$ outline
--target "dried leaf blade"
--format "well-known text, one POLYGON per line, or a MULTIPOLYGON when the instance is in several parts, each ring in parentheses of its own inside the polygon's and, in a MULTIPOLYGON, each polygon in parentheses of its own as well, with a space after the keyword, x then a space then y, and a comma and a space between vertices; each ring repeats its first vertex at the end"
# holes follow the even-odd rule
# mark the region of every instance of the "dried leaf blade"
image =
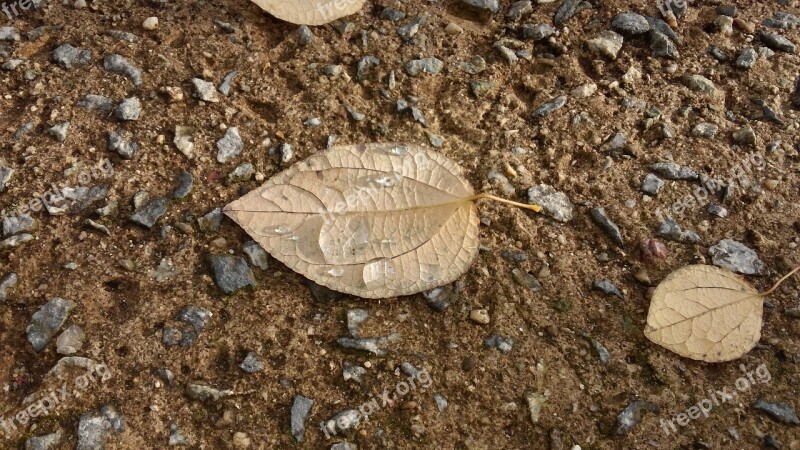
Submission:
POLYGON ((760 338, 763 310, 763 298, 757 290, 733 272, 710 265, 690 265, 677 270, 665 278, 653 293, 644 333, 651 341, 685 357, 708 362, 719 362, 737 359, 752 349, 760 338))

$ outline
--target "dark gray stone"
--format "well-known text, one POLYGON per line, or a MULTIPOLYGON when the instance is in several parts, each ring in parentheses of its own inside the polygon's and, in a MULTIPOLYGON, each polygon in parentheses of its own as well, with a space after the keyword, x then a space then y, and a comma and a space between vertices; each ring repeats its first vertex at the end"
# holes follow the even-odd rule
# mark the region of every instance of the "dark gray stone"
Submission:
POLYGON ((243 258, 236 256, 221 256, 217 255, 211 257, 210 262, 215 281, 218 287, 226 294, 231 294, 238 290, 247 286, 256 287, 256 283, 254 275, 252 271, 243 258))
POLYGON ((649 168, 654 171, 657 175, 670 180, 682 180, 695 181, 699 179, 699 175, 688 167, 682 166, 673 162, 662 162, 658 163, 654 163, 649 168))
POLYGON ((545 117, 551 114, 559 109, 565 105, 567 101, 567 96, 559 96, 552 100, 541 105, 532 112, 531 116, 532 120, 537 120, 545 117))
POLYGON ((762 31, 760 35, 761 41, 768 47, 774 50, 789 53, 794 53, 796 49, 795 44, 785 37, 778 34, 777 33, 762 31))
POLYGON ((564 0, 555 13, 553 18, 553 22, 556 27, 561 27, 565 22, 584 10, 592 8, 592 5, 586 1, 582 0, 564 0))
POLYGON ((697 244, 701 243, 701 238, 694 232, 690 230, 683 230, 675 220, 671 218, 666 218, 660 225, 658 231, 659 235, 670 240, 687 244, 697 244))
POLYGON ((595 280, 592 285, 593 288, 599 290, 604 293, 610 295, 614 295, 621 299, 624 299, 624 296, 617 286, 610 281, 611 280, 604 279, 600 280, 595 280))
POLYGON ((636 400, 628 405, 617 417, 611 433, 617 436, 625 435, 639 423, 646 412, 659 413, 659 409, 656 404, 642 400, 636 400))
POLYGON ((92 54, 90 50, 77 48, 69 44, 62 44, 54 50, 52 57, 53 61, 61 67, 68 70, 78 66, 86 65, 90 63, 92 54))
POLYGON ((137 86, 141 84, 141 79, 142 71, 129 62, 129 61, 120 55, 116 54, 112 54, 104 57, 104 66, 105 70, 122 75, 127 77, 137 86))
POLYGON ((639 14, 631 12, 617 14, 612 20, 611 25, 614 30, 623 33, 631 35, 639 35, 647 32, 652 28, 645 17, 639 14))
POLYGON ((714 265, 739 273, 747 275, 761 275, 765 269, 765 265, 758 257, 757 253, 743 244, 739 242, 729 239, 723 239, 715 245, 710 247, 708 251, 714 265))
POLYGON ((604 208, 600 207, 590 209, 590 214, 594 222, 599 225, 616 244, 620 246, 624 245, 624 240, 621 232, 619 228, 608 216, 604 208))
POLYGON ((297 443, 302 442, 306 431, 305 422, 309 414, 314 403, 312 399, 300 395, 296 395, 293 400, 291 411, 291 433, 297 443))
POLYGON ((166 212, 169 201, 164 197, 160 197, 149 201, 142 207, 135 212, 130 218, 131 221, 146 228, 152 228, 156 223, 166 212))
POLYGON ((535 41, 539 41, 544 40, 550 37, 556 33, 556 29, 548 24, 527 24, 522 27, 523 38, 527 39, 531 39, 535 41))
POLYGON ((769 402, 759 398, 757 401, 753 403, 752 408, 761 411, 765 413, 774 420, 781 423, 789 425, 800 425, 800 419, 793 408, 789 404, 780 402, 769 402))
POLYGON ((242 370, 248 373, 256 373, 264 370, 264 363, 260 359, 257 354, 253 352, 249 352, 239 366, 242 370))
POLYGON ((124 136, 124 131, 120 130, 119 132, 109 131, 107 138, 107 149, 117 153, 125 159, 132 159, 137 151, 138 149, 138 143, 132 139, 126 139, 124 136))

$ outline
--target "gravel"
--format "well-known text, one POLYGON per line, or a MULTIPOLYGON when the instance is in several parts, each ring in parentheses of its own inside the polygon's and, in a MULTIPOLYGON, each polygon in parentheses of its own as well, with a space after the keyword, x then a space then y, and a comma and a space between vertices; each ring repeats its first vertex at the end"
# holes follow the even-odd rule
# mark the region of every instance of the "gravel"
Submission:
POLYGON ((300 395, 296 395, 293 400, 291 411, 291 433, 295 440, 295 441, 299 443, 303 441, 306 430, 305 423, 315 402, 311 399, 300 395))
POLYGON ((528 203, 535 204, 542 206, 543 212, 557 221, 565 223, 571 221, 573 217, 574 208, 567 195, 563 192, 558 191, 550 185, 541 184, 528 189, 528 203))
POLYGON ((216 143, 217 153, 216 159, 220 163, 226 163, 240 155, 244 147, 244 143, 240 135, 237 127, 229 127, 226 131, 225 135, 216 143))
POLYGON ((76 48, 69 44, 62 44, 53 51, 52 60, 62 68, 67 70, 72 69, 78 66, 83 66, 89 64, 91 61, 92 52, 86 49, 76 48))
POLYGON ((210 263, 214 279, 218 287, 226 294, 231 294, 240 289, 249 286, 255 288, 256 284, 255 278, 253 273, 243 258, 236 256, 223 256, 215 255, 210 258, 210 263))
POLYGON ((105 57, 103 65, 105 70, 125 76, 131 80, 136 87, 142 83, 142 71, 120 55, 116 54, 112 54, 105 57))
POLYGON ((611 24, 613 29, 618 32, 631 35, 640 35, 647 32, 652 28, 645 17, 636 13, 628 12, 626 13, 617 14, 612 20, 611 24))
POLYGON ((794 409, 789 404, 780 402, 769 402, 763 399, 758 399, 752 404, 752 408, 765 413, 774 420, 781 423, 789 425, 800 425, 800 421, 794 409))
POLYGON ((622 246, 624 245, 624 239, 619 228, 608 216, 604 208, 599 207, 590 209, 590 214, 593 221, 610 237, 617 245, 622 246))

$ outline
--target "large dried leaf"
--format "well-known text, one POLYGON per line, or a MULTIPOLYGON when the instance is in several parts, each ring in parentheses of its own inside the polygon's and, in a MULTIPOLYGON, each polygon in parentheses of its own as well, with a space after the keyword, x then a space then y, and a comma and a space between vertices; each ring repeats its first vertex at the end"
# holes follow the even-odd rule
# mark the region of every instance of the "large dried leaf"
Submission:
POLYGON ((355 13, 361 9, 366 0, 251 0, 264 10, 275 17, 288 22, 305 25, 322 25, 355 13))
POLYGON ((440 154, 416 146, 393 144, 367 144, 333 148, 310 157, 268 180, 264 185, 225 207, 225 213, 241 226, 274 257, 311 280, 335 290, 367 298, 381 298, 412 294, 450 283, 465 272, 478 252, 479 242, 479 223, 472 188, 461 174, 461 169, 455 162, 440 154))
POLYGON ((708 265, 690 265, 677 270, 665 278, 653 293, 644 334, 652 341, 687 358, 709 362, 729 361, 740 357, 752 349, 760 339, 763 308, 763 296, 739 276, 728 270, 708 265))

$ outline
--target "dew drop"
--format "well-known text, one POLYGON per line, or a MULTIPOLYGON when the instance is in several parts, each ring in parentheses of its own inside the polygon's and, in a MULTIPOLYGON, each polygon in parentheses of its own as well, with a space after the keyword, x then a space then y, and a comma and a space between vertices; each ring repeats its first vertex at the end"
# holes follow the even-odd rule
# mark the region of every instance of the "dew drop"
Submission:
POLYGON ((407 146, 401 145, 402 146, 397 146, 387 149, 387 153, 394 155, 401 156, 408 154, 409 149, 407 146))
POLYGON ((288 225, 280 225, 273 228, 268 228, 264 229, 265 235, 276 236, 282 236, 291 233, 294 229, 288 225))
POLYGON ((372 289, 385 286, 395 278, 395 266, 393 261, 387 258, 382 258, 369 262, 364 266, 362 276, 367 289, 372 289))

